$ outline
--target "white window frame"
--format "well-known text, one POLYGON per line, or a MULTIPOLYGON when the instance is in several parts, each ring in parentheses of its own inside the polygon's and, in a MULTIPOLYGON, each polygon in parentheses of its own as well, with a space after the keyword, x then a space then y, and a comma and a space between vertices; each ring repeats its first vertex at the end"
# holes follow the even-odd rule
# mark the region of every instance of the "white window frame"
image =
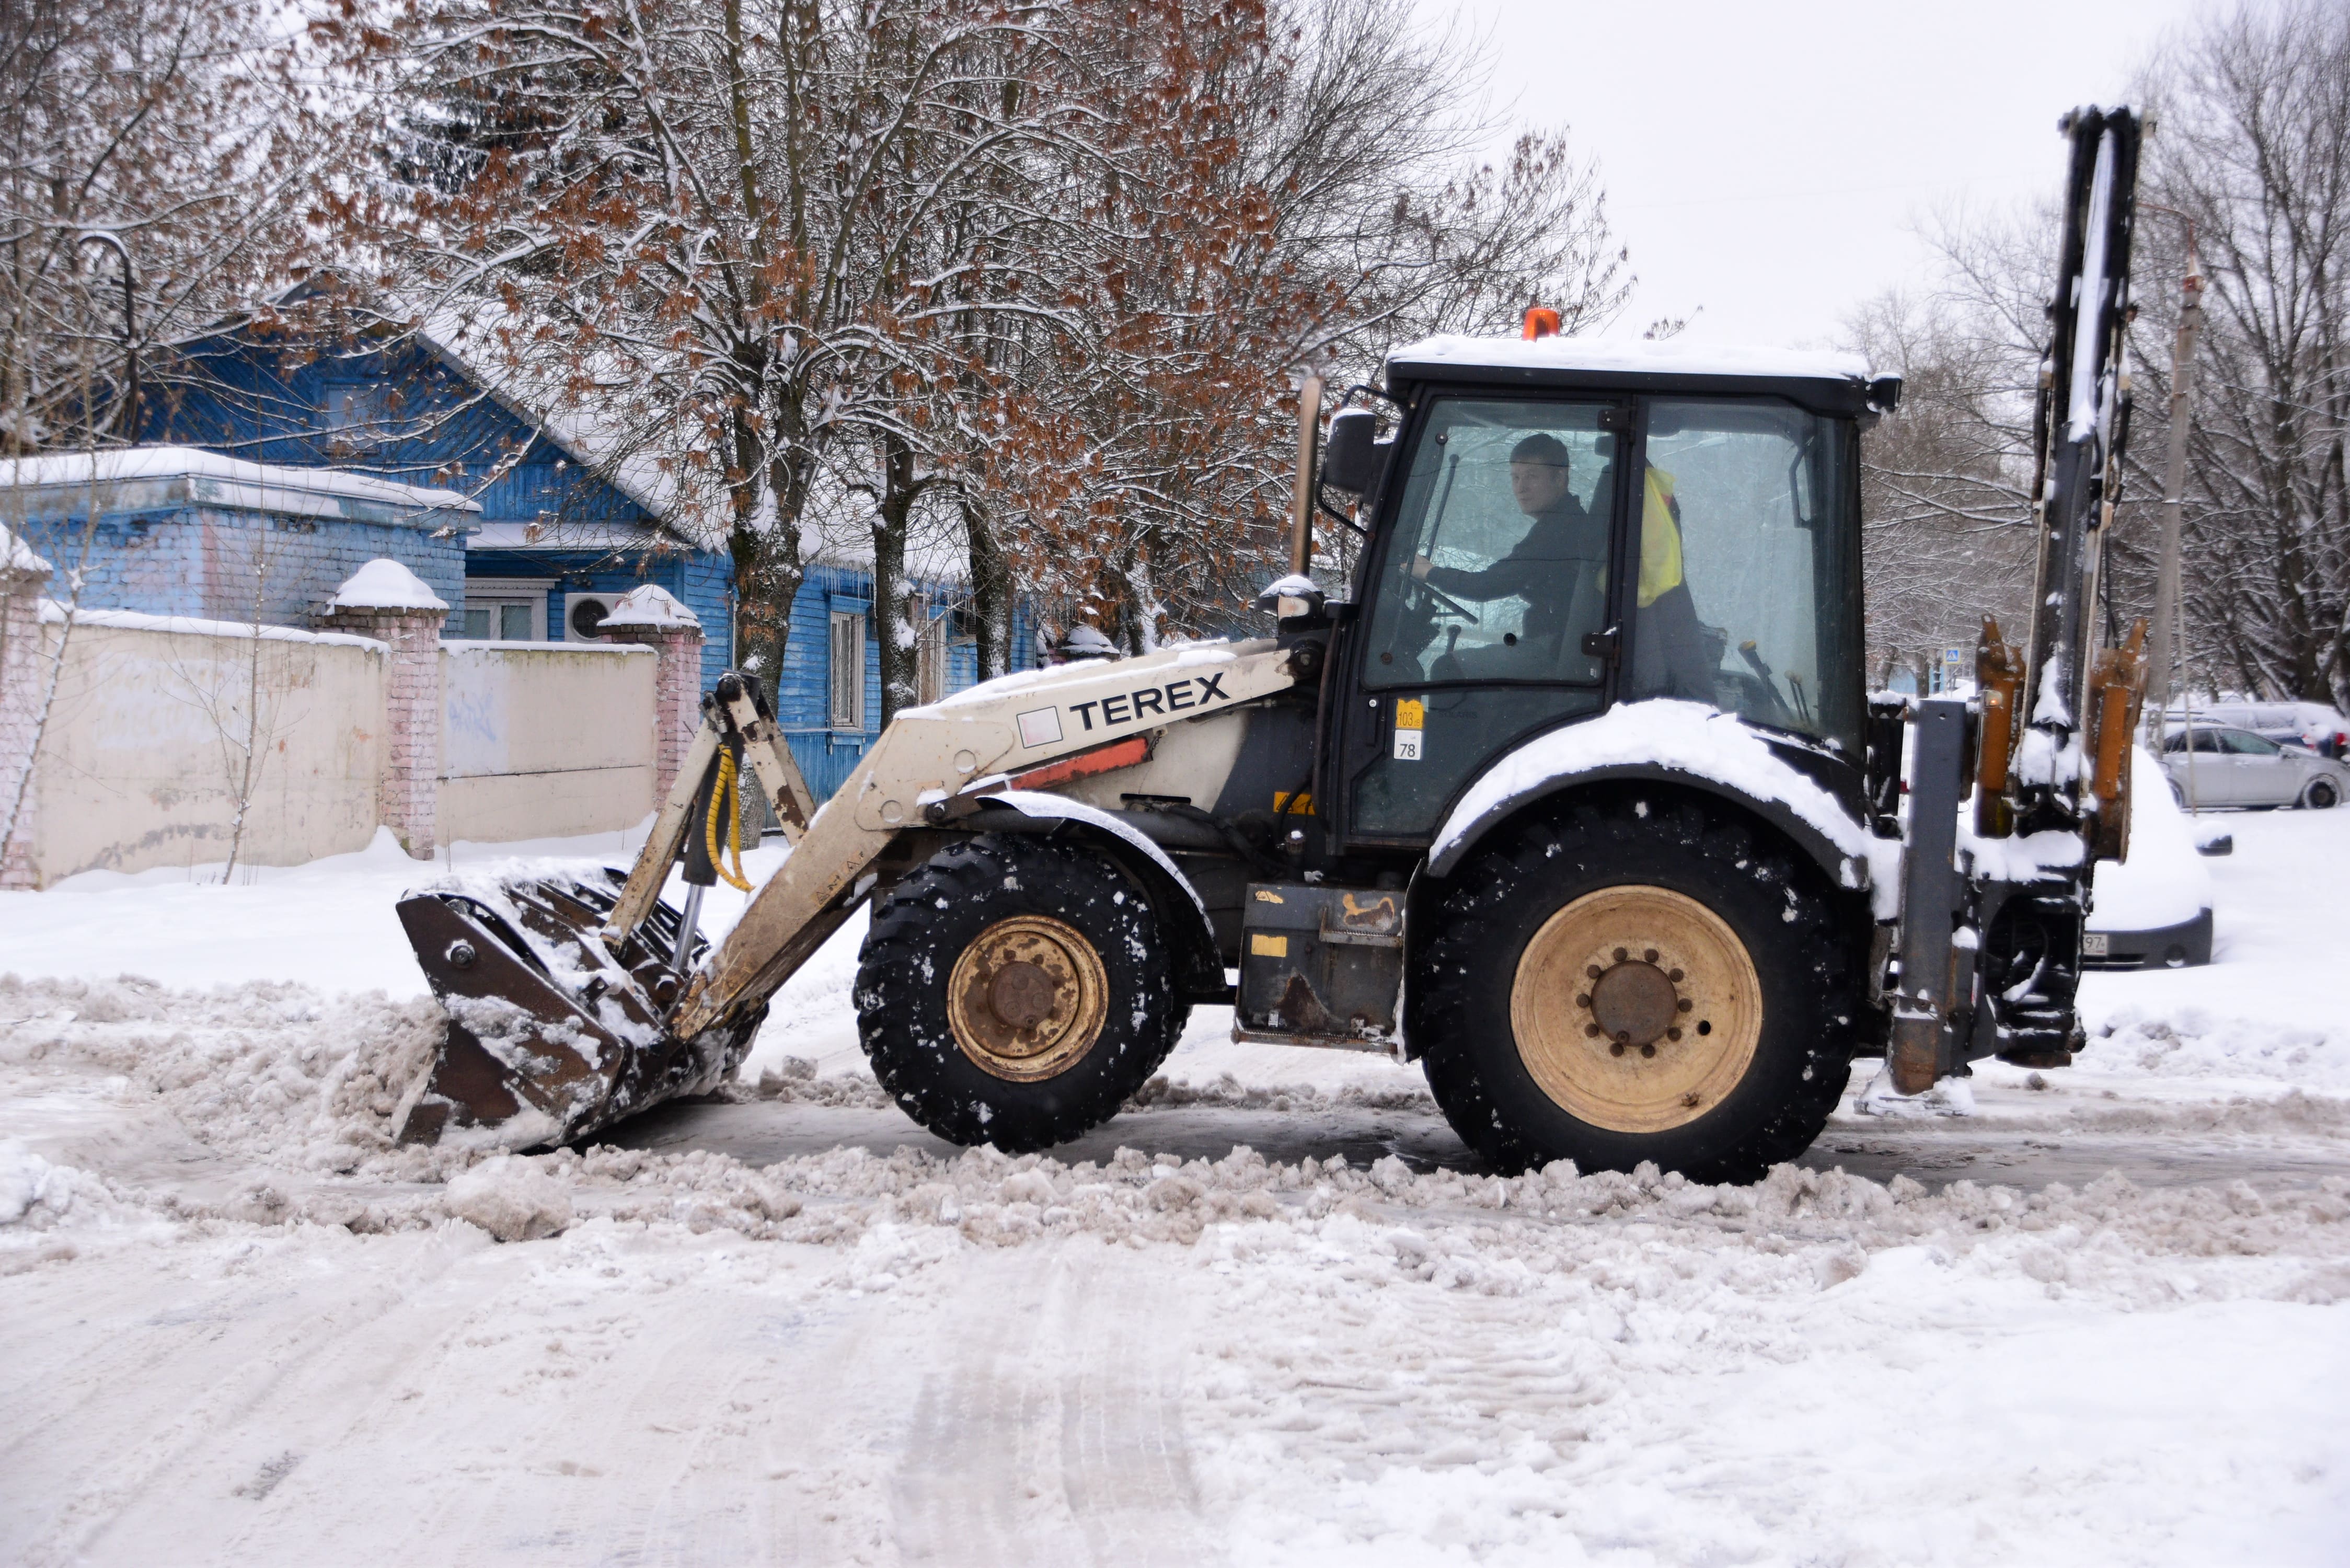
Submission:
POLYGON ((828 669, 828 725, 836 731, 866 732, 865 679, 868 644, 867 616, 861 612, 835 609, 829 615, 828 669))
MULTIPOLYGON (((546 641, 546 607, 549 591, 555 587, 556 579, 468 577, 465 582, 465 597, 460 613, 485 607, 495 609, 507 605, 522 605, 527 608, 529 637, 518 640, 546 641)), ((515 640, 494 637, 486 640, 515 640)))
POLYGON ((917 613, 923 618, 917 633, 915 681, 917 705, 931 705, 949 695, 951 668, 949 643, 950 616, 944 609, 934 614, 925 606, 918 607, 917 613))

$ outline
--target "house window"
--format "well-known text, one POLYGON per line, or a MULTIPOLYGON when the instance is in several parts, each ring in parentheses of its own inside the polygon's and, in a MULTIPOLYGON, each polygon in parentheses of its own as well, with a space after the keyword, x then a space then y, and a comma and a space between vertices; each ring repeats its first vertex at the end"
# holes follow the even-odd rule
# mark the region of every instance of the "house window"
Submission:
POLYGON ((939 701, 947 694, 949 671, 948 643, 949 616, 941 614, 925 616, 921 622, 917 642, 916 694, 918 704, 926 705, 939 701))
POLYGON ((474 640, 545 641, 546 592, 553 580, 471 578, 466 583, 464 608, 443 633, 443 637, 474 640))
POLYGON ((381 444, 392 415, 390 389, 380 381, 328 381, 324 389, 320 409, 320 424, 336 450, 350 451, 381 444))
POLYGON ((859 613, 835 611, 830 614, 830 727, 863 732, 865 725, 866 617, 859 613))

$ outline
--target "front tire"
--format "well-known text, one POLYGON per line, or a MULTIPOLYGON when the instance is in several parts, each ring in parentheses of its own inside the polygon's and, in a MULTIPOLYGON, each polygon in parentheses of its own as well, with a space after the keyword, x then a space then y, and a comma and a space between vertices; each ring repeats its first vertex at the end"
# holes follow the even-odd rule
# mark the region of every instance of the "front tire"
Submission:
POLYGON ((912 1119, 949 1141, 1024 1153, 1069 1140, 1109 1120, 1174 1047, 1190 1009, 1175 1000, 1171 958, 1145 891, 1112 862, 1078 846, 1024 835, 990 835, 951 845, 899 883, 876 909, 861 954, 856 992, 861 1041, 879 1079, 912 1119))
POLYGON ((2306 785, 2300 803, 2303 807, 2313 809, 2330 809, 2340 802, 2340 791, 2331 779, 2321 777, 2313 780, 2306 785))
POLYGON ((1866 919, 1791 847, 1715 808, 1651 790, 1586 797, 1482 848, 1451 876, 1434 905, 1434 931, 1414 969, 1408 1026, 1436 1098, 1457 1133, 1495 1168, 1514 1172, 1565 1158, 1585 1169, 1627 1170, 1645 1159, 1706 1181, 1750 1181, 1810 1147, 1843 1092, 1865 1008, 1866 919))

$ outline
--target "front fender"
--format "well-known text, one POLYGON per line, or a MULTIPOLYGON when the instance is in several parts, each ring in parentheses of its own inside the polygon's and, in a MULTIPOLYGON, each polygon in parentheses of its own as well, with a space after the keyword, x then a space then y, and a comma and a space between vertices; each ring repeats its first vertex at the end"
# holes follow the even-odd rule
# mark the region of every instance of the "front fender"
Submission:
POLYGON ((1175 955, 1175 982, 1179 994, 1190 1002, 1226 1002, 1230 994, 1221 955, 1201 898, 1164 849, 1112 812, 1045 791, 1004 791, 985 796, 985 810, 971 818, 971 826, 993 832, 1008 830, 1001 813, 1013 812, 1043 828, 1072 831, 1086 837, 1144 887, 1175 955))

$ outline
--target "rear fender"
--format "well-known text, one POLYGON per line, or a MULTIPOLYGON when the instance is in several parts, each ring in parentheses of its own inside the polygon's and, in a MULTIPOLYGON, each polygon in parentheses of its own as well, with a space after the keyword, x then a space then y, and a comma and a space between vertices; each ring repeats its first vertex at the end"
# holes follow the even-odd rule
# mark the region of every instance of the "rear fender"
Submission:
MULTIPOLYGON (((1679 769, 1650 763, 1612 764, 1549 776, 1493 800, 1463 823, 1448 823, 1427 863, 1428 876, 1441 879, 1461 865, 1481 842, 1522 814, 1594 784, 1611 782, 1646 783, 1712 798, 1770 826, 1811 859, 1835 887, 1858 892, 1873 888, 1870 857, 1866 844, 1852 842, 1866 835, 1858 823, 1847 823, 1851 832, 1835 837, 1781 800, 1763 798, 1731 784, 1679 769)), ((1825 794, 1791 767, 1784 767, 1789 778, 1825 794)), ((1897 857, 1895 841, 1880 841, 1897 857)))

